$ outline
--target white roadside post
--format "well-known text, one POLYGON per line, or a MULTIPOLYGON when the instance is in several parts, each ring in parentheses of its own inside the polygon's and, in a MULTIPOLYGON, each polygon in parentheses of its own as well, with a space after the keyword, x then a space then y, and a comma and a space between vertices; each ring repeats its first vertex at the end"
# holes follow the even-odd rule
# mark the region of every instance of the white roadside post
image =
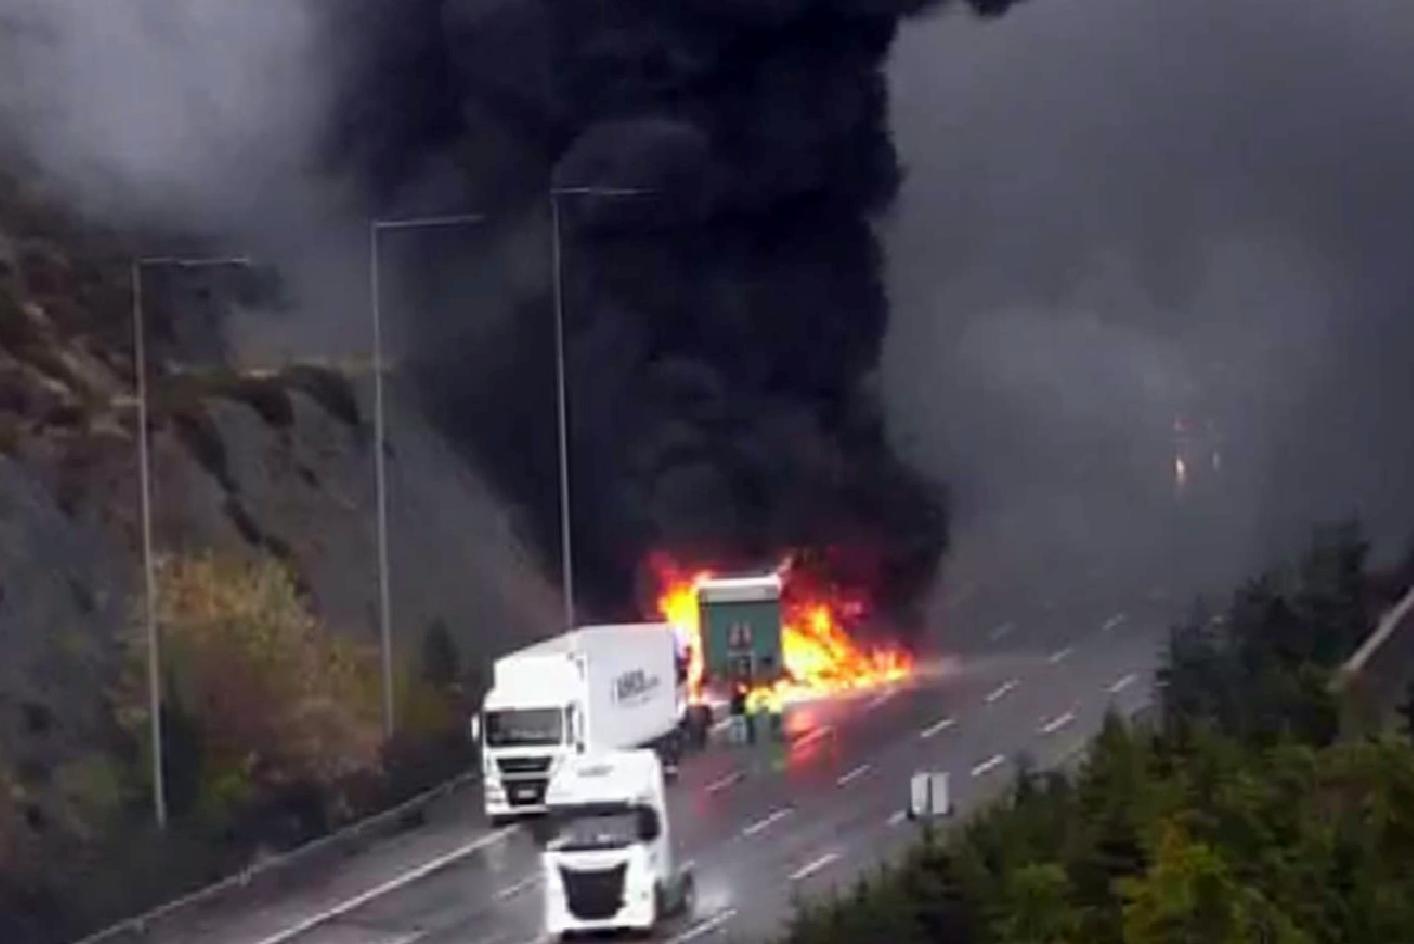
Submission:
POLYGON ((252 262, 245 257, 181 258, 177 257, 140 257, 132 260, 130 270, 136 404, 138 413, 137 442, 138 446, 145 609, 144 617, 147 654, 148 707, 150 715, 151 763, 154 814, 158 828, 166 828, 167 810, 163 769, 159 635, 156 616, 156 586, 153 555, 152 518, 152 497, 148 432, 148 411, 144 305, 142 274, 145 268, 164 267, 195 269, 233 266, 249 268, 252 262))
POLYGON ((563 600, 565 631, 573 630, 576 620, 574 597, 572 543, 568 462, 568 434, 565 341, 560 198, 564 196, 591 196, 622 197, 655 194, 654 189, 585 186, 551 188, 550 193, 552 224, 552 261, 555 331, 557 394, 557 427, 560 474, 560 499, 563 600))
POLYGON ((376 536, 379 590, 379 618, 384 736, 391 739, 395 728, 391 624, 391 605, 388 548, 387 501, 385 457, 386 442, 380 270, 380 235, 390 231, 483 224, 486 218, 480 214, 459 214, 388 220, 373 220, 369 228, 370 251, 369 284, 373 334, 375 487, 376 536))

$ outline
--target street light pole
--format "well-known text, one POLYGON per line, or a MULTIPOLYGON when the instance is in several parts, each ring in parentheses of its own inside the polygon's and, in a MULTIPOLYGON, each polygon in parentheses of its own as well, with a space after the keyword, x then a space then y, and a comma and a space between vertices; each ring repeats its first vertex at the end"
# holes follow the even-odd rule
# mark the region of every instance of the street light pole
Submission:
POLYGON ((139 459, 140 495, 147 659, 149 726, 154 813, 158 828, 165 829, 167 818, 162 737, 159 635, 156 614, 156 585, 153 556, 152 495, 148 433, 148 405, 142 273, 145 267, 166 266, 188 269, 224 266, 250 266, 250 261, 243 257, 188 259, 168 257, 135 258, 131 263, 131 280, 135 378, 138 424, 137 436, 139 459))
POLYGON ((390 586, 388 540, 386 472, 385 458, 386 444, 380 269, 380 236, 384 231, 477 224, 483 223, 486 218, 478 213, 389 220, 376 220, 369 223, 370 263, 369 286, 372 316, 373 345, 375 448, 376 535, 378 564, 380 637, 384 735, 390 740, 395 728, 390 586))
POLYGON ((580 186, 551 189, 553 291, 555 330, 560 506, 562 549, 562 570, 564 621, 566 631, 574 629, 576 617, 574 593, 568 445, 567 392, 562 265, 561 215, 558 198, 569 195, 627 196, 656 193, 652 189, 580 186))

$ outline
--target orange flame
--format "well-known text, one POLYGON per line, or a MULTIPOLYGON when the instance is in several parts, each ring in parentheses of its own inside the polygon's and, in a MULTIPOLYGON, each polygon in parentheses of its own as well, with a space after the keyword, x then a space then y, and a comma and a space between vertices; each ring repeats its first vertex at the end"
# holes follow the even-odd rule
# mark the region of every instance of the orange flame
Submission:
MULTIPOLYGON (((849 637, 844 626, 859 620, 867 610, 861 601, 815 587, 793 572, 788 561, 779 569, 783 579, 782 608, 782 642, 785 676, 769 686, 784 703, 877 686, 909 677, 913 667, 912 656, 902 649, 887 646, 865 649, 849 637)), ((660 586, 657 601, 658 616, 673 626, 689 649, 689 686, 694 699, 700 698, 704 668, 700 619, 697 594, 700 584, 713 575, 709 570, 687 571, 660 555, 652 561, 660 586)))

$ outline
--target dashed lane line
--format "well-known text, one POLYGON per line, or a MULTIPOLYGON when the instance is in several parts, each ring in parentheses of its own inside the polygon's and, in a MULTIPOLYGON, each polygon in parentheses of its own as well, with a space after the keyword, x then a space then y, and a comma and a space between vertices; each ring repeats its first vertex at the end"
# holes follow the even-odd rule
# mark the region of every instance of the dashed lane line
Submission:
POLYGON ((991 704, 1004 697, 1018 687, 1020 681, 1013 679, 1004 683, 984 697, 987 704, 991 704))
POLYGON ((1112 616, 1103 623, 1101 629, 1104 632, 1109 632, 1117 628, 1124 623, 1127 618, 1125 613, 1121 612, 1112 616))
POLYGON ((883 705, 893 698, 897 694, 896 690, 891 689, 870 700, 864 707, 864 711, 873 710, 883 705))
POLYGON ((1040 733, 1044 735, 1050 735, 1064 728, 1075 720, 1075 715, 1073 711, 1067 711, 1046 722, 1039 729, 1040 733))
POLYGON ((975 766, 971 770, 972 777, 979 777, 984 775, 1002 765, 1005 761, 1004 755, 996 754, 975 766))
POLYGON ((535 874, 520 880, 509 886, 498 891, 496 895, 497 900, 507 900, 536 885, 541 881, 541 875, 535 874))
POLYGON ((674 937, 669 939, 668 944, 683 944, 713 932, 734 917, 737 913, 736 908, 727 908, 696 924, 674 937))
POLYGON ((1011 622, 1006 622, 996 627, 990 632, 989 637, 990 641, 997 642, 1001 640, 1011 633, 1015 628, 1015 624, 1011 622))
POLYGON ((705 789, 708 794, 715 794, 732 786, 744 778, 744 772, 737 770, 707 785, 705 789))
POLYGON ((1108 687, 1109 694, 1114 695, 1118 694, 1130 686, 1138 680, 1137 673, 1129 673, 1119 679, 1108 687))
POLYGON ((789 876, 789 881, 800 881, 826 868, 840 858, 839 853, 831 851, 825 854, 798 869, 789 876))
POLYGON ((1073 647, 1067 646, 1052 653, 1048 659, 1049 664, 1056 665, 1070 656, 1073 652, 1073 647))
POLYGON ((848 772, 840 776, 836 781, 837 786, 842 787, 864 775, 871 769, 871 765, 865 763, 859 765, 848 772))
POLYGON ((907 811, 903 810, 898 810, 889 816, 887 822, 887 826, 894 827, 904 822, 907 817, 907 811))
POLYGON ((930 739, 939 733, 948 729, 955 725, 955 719, 947 716, 919 731, 919 736, 924 739, 930 739))
POLYGON ((791 814, 792 808, 786 807, 777 810, 762 819, 750 824, 742 830, 742 837, 751 837, 791 814))
POLYGON ((792 741, 790 747, 793 750, 806 746, 832 733, 833 729, 831 725, 824 725, 812 729, 807 733, 792 741))

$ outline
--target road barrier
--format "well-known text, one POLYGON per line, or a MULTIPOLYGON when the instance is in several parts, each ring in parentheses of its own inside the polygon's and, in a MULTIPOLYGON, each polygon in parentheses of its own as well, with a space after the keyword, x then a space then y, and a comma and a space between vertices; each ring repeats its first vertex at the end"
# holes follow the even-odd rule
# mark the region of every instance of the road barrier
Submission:
POLYGON ((143 940, 145 936, 163 925, 191 918, 203 910, 225 903, 240 894, 254 894, 285 877, 294 869, 308 869, 316 862, 333 860, 355 854, 373 841, 409 829, 409 821, 432 804, 480 781, 479 771, 470 771, 415 796, 389 809, 365 818, 287 852, 264 859, 227 878, 83 938, 73 944, 124 944, 143 940))

